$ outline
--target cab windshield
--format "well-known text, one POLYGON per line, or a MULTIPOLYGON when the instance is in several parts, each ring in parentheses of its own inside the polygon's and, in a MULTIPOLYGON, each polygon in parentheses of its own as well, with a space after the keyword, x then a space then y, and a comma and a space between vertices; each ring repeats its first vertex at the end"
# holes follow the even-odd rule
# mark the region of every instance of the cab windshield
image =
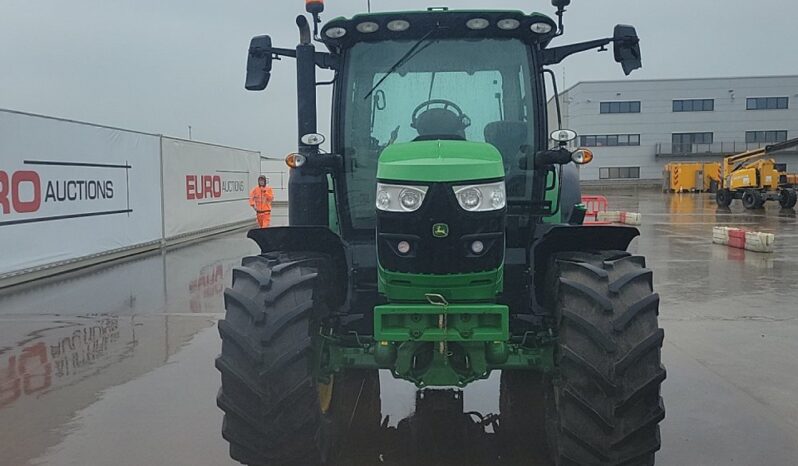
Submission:
POLYGON ((345 79, 341 92, 345 109, 341 139, 345 163, 349 215, 354 229, 374 228, 375 218, 374 202, 377 164, 380 153, 390 144, 428 139, 454 139, 490 143, 498 149, 504 159, 509 199, 531 199, 531 173, 519 171, 517 162, 521 145, 533 145, 533 96, 530 55, 526 45, 517 39, 431 39, 419 44, 414 41, 388 41, 355 44, 348 52, 345 79), (417 50, 387 77, 387 72, 415 45, 417 50))

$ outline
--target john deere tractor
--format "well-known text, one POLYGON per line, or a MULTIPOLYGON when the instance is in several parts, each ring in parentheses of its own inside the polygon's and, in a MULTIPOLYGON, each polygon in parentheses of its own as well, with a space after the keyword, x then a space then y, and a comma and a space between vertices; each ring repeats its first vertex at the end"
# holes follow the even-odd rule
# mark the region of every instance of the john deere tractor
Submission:
POLYGON ((563 31, 563 14, 570 0, 553 0, 557 21, 540 13, 487 10, 454 11, 444 8, 338 17, 321 25, 322 0, 306 0, 307 15, 298 16, 299 44, 291 49, 273 47, 270 36, 254 36, 249 47, 246 89, 266 89, 274 59, 296 60, 299 150, 289 156, 289 226, 251 230, 248 236, 258 244, 262 254, 244 258, 225 294, 226 318, 218 323, 223 347, 216 364, 223 377, 217 403, 225 413, 223 432, 236 461, 259 465, 328 463, 353 428, 380 428, 378 369, 421 388, 462 387, 501 370, 501 423, 523 433, 523 441, 547 444, 555 464, 650 465, 660 445, 659 424, 665 414, 659 388, 666 375, 660 357, 663 335, 657 321, 659 299, 643 257, 625 252, 638 231, 629 227, 584 225, 577 166, 593 159, 589 150, 573 150, 574 131, 547 127, 547 74, 556 97, 556 80, 548 68, 575 53, 611 46, 626 75, 641 66, 638 36, 632 26, 617 25, 612 37, 568 45, 550 46, 563 31), (316 90, 323 85, 333 86, 329 152, 321 149, 327 138, 317 131, 316 90), (315 69, 332 70, 333 80, 319 83, 315 69))

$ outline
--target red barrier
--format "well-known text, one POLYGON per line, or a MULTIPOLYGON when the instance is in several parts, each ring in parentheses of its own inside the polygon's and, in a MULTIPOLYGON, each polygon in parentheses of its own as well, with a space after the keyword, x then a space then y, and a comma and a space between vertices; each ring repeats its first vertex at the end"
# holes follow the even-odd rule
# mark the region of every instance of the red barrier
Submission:
POLYGON ((608 201, 605 196, 595 195, 583 195, 581 198, 582 203, 585 205, 586 209, 584 224, 608 224, 611 222, 605 221, 599 221, 597 218, 599 212, 606 212, 608 207, 608 201))
POLYGON ((746 231, 741 229, 729 229, 728 232, 729 239, 728 246, 741 249, 745 249, 746 239, 746 231))

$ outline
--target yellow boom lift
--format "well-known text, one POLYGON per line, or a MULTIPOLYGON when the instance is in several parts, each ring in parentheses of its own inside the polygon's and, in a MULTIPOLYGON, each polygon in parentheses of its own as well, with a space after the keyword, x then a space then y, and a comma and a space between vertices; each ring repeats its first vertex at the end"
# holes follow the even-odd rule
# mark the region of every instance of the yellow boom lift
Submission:
POLYGON ((793 184, 788 183, 786 176, 777 170, 775 161, 771 158, 764 158, 775 152, 798 146, 798 138, 790 140, 749 151, 724 157, 721 169, 721 185, 716 195, 716 203, 722 207, 728 207, 734 199, 741 199, 744 207, 748 209, 757 209, 763 207, 765 202, 778 200, 782 208, 793 208, 798 200, 798 195, 793 184))

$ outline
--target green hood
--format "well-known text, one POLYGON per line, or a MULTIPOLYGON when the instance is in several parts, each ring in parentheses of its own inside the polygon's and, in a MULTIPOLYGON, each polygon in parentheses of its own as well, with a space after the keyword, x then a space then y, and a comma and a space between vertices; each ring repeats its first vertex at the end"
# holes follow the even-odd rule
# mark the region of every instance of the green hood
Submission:
POLYGON ((429 182, 453 182, 503 178, 505 174, 501 155, 495 147, 486 143, 449 140, 436 140, 399 143, 388 146, 380 155, 377 173, 378 180, 429 182))

